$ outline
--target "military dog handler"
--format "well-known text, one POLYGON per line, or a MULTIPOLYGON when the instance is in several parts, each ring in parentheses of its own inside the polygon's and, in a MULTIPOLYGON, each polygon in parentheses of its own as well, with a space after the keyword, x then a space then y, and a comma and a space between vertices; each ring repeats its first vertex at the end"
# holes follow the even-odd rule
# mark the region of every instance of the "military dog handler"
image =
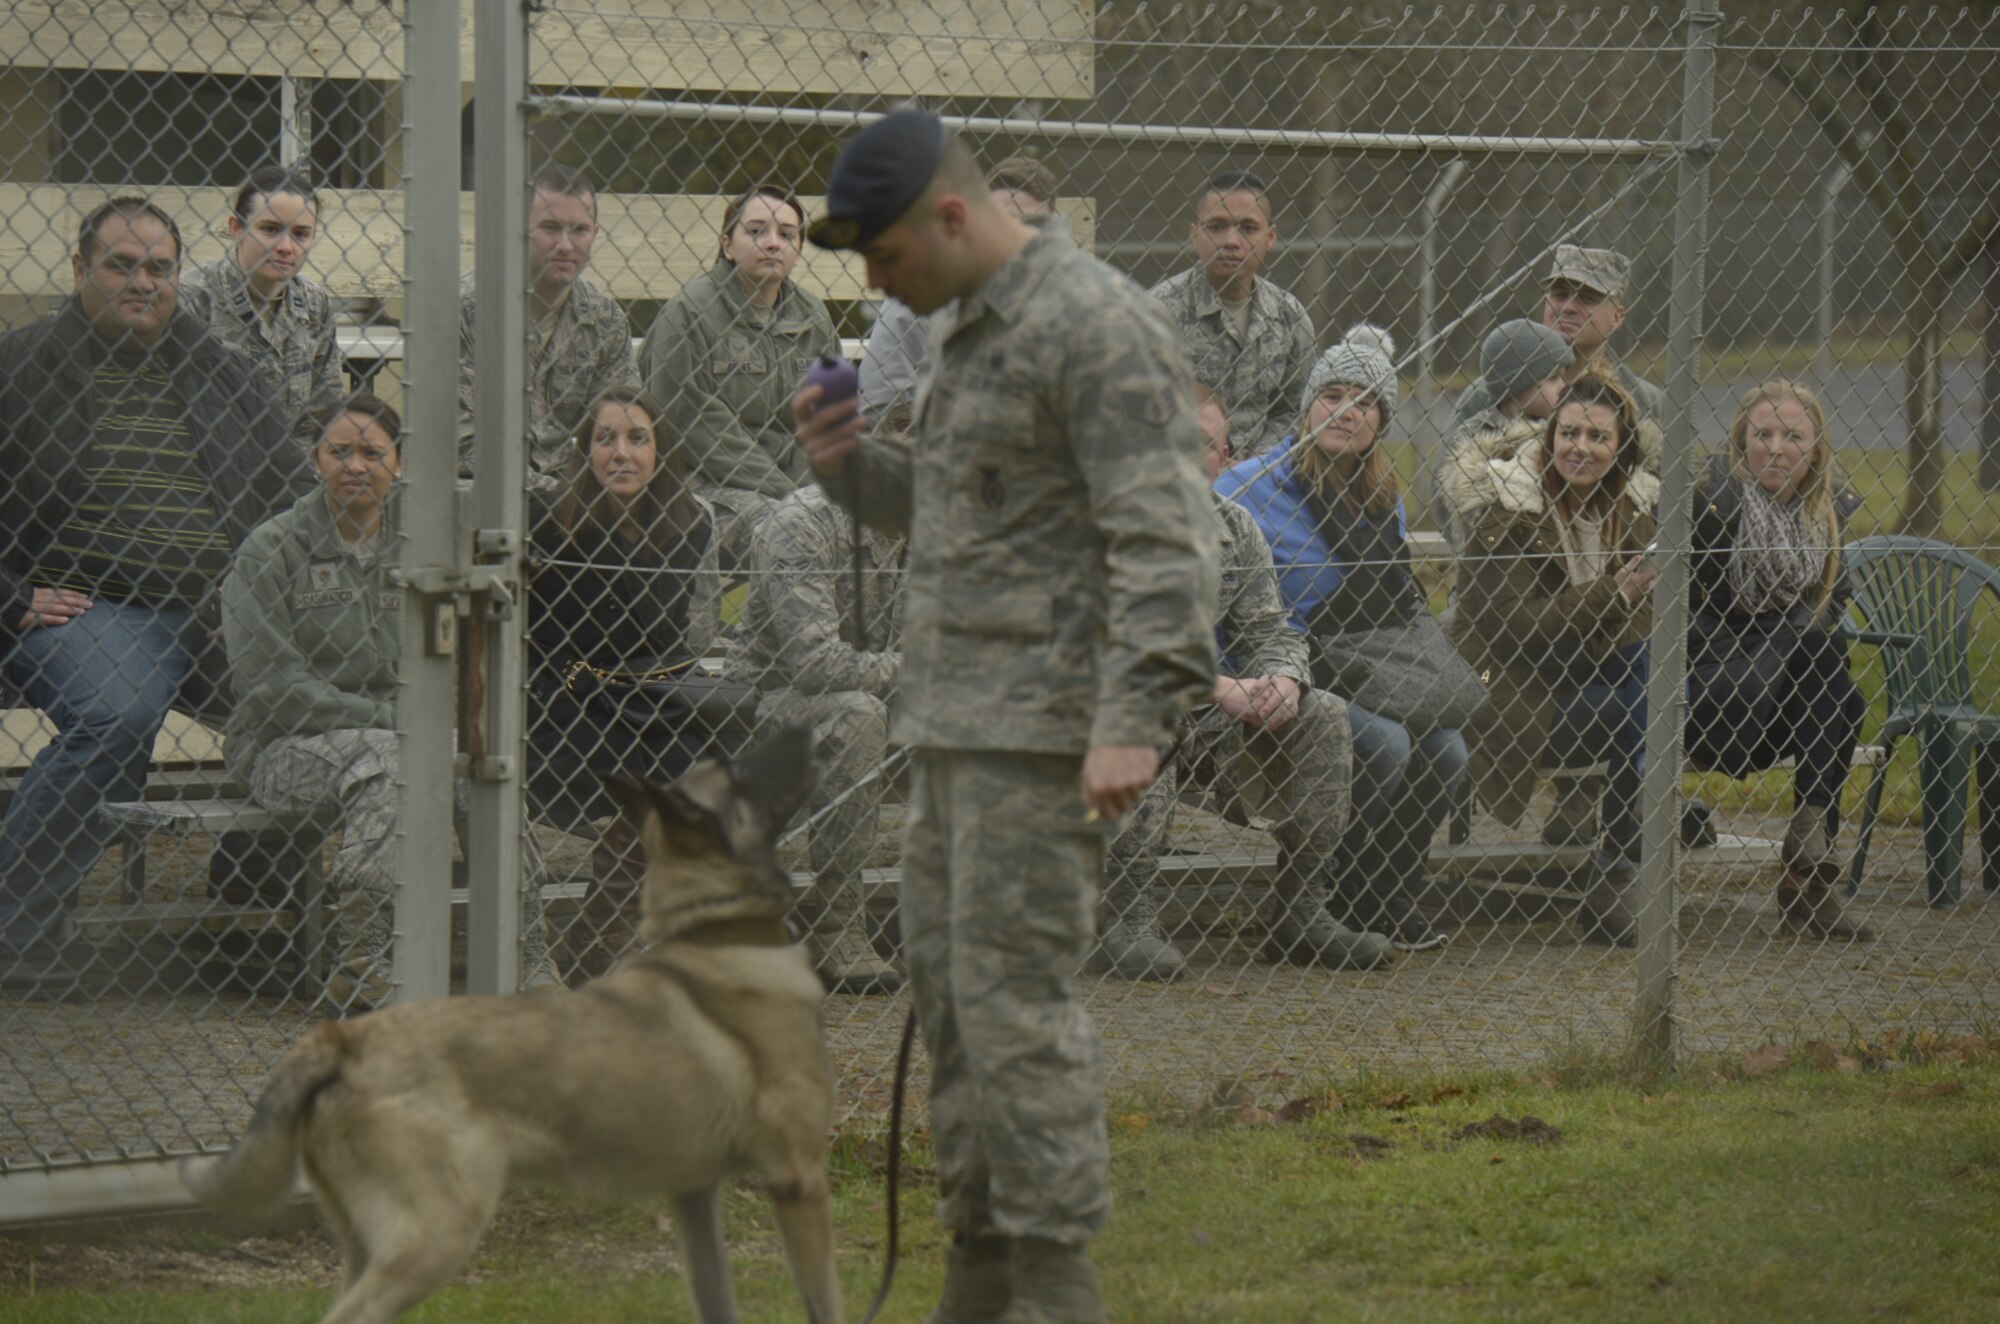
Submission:
POLYGON ((1094 894, 1109 831, 1151 783, 1178 716, 1210 695, 1218 553, 1188 364, 1175 335, 1139 286, 1076 247, 1060 219, 1032 228, 995 204, 969 149, 932 114, 905 108, 864 128, 839 155, 812 241, 863 255, 869 284, 923 314, 956 303, 937 331, 938 363, 919 393, 910 444, 868 435, 854 401, 816 410, 816 387, 796 398, 797 434, 823 487, 869 525, 909 537, 903 672, 890 737, 914 752, 899 901, 908 971, 931 1064, 930 1105, 945 1227, 954 1235, 936 1324, 1084 1324, 1105 1318, 1087 1246, 1109 1213, 1104 1054, 1074 985, 1092 936, 1094 894))

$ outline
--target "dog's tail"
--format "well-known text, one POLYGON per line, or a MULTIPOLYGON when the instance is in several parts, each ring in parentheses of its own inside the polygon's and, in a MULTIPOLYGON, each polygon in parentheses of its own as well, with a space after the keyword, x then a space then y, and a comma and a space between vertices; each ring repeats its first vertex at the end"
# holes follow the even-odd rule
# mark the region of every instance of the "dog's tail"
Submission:
POLYGON ((183 1183, 200 1203, 220 1212, 252 1215, 272 1207, 290 1191, 298 1163, 300 1135, 304 1114, 317 1092, 337 1075, 346 1055, 346 1038, 339 1021, 317 1024, 298 1041, 277 1066, 260 1097, 248 1129, 227 1152, 219 1155, 195 1155, 183 1159, 179 1171, 183 1183))

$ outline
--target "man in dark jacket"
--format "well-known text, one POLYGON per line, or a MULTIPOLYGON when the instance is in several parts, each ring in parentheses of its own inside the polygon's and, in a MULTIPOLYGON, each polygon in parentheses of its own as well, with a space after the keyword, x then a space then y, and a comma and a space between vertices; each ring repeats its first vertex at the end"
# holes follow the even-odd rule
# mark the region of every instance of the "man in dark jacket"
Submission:
POLYGON ((62 948, 62 929, 82 881, 110 840, 97 812, 103 802, 139 795, 155 737, 170 706, 182 698, 215 627, 214 590, 244 534, 279 507, 299 462, 249 361, 190 318, 176 316, 182 247, 173 219, 145 199, 120 196, 95 209, 82 225, 73 264, 76 294, 42 322, 0 338, 0 647, 5 678, 57 731, 28 769, 0 824, 0 989, 57 997, 74 987, 77 961, 62 948))

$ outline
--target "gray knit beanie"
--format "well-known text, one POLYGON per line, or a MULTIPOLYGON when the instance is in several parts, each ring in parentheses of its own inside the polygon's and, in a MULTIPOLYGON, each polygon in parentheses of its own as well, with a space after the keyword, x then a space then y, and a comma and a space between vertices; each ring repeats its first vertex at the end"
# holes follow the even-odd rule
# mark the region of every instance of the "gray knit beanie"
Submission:
POLYGON ((1486 407, 1494 408, 1524 393, 1553 376, 1572 361, 1573 350, 1557 331, 1531 319, 1516 319, 1499 324, 1484 340, 1481 355, 1481 382, 1486 407))
POLYGON ((1340 384, 1358 388, 1374 397, 1382 415, 1377 437, 1385 436, 1396 404, 1398 383, 1393 358, 1397 348, 1388 330, 1364 321, 1349 329, 1341 341, 1327 349, 1310 371, 1300 402, 1302 420, 1317 397, 1329 385, 1340 384))

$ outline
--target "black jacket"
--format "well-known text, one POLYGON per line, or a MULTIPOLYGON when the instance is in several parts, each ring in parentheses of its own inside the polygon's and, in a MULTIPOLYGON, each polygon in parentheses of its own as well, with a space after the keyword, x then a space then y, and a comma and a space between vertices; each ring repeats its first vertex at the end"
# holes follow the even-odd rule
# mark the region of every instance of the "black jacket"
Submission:
MULTIPOLYGON (((40 561, 56 534, 70 518, 81 489, 79 465, 95 428, 93 376, 109 349, 71 297, 56 313, 33 325, 0 336, 0 641, 12 641, 31 600, 40 561)), ((289 443, 270 392, 247 357, 224 343, 189 315, 175 315, 154 352, 172 371, 185 406, 189 433, 206 469, 232 546, 240 545, 249 531, 290 504, 309 478, 297 448, 289 443)))
POLYGON ((693 580, 712 530, 705 521, 691 537, 681 540, 662 565, 650 564, 651 550, 629 546, 596 528, 565 532, 547 503, 536 503, 532 539, 536 557, 529 584, 528 638, 533 688, 560 688, 567 668, 578 660, 597 667, 647 666, 686 655, 693 580))
MULTIPOLYGON (((1697 482, 1692 513, 1690 581, 1690 610, 1693 630, 1697 636, 1716 633, 1728 622, 1746 622, 1751 618, 1738 610, 1727 570, 1741 521, 1741 493, 1725 455, 1710 455, 1697 482)), ((1834 502, 1839 537, 1844 540, 1847 523, 1861 502, 1849 489, 1837 491, 1834 502)), ((1821 623, 1837 621, 1845 606, 1848 594, 1842 577, 1821 623)))

